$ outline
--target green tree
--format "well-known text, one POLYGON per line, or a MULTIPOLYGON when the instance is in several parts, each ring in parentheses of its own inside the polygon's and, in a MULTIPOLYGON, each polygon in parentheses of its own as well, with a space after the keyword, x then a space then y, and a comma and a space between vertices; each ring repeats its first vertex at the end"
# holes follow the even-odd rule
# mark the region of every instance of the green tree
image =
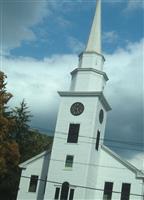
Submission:
POLYGON ((47 135, 41 133, 37 130, 30 129, 28 133, 25 137, 25 139, 23 139, 19 146, 20 146, 21 156, 21 162, 23 162, 42 152, 46 150, 51 149, 53 139, 54 138, 47 135))
POLYGON ((29 112, 28 107, 24 99, 20 104, 20 107, 16 107, 12 110, 14 118, 15 118, 15 138, 18 143, 20 143, 25 137, 28 133, 30 127, 29 124, 30 120, 31 122, 30 118, 33 116, 30 114, 30 110, 29 112))
POLYGON ((31 111, 30 113, 29 108, 26 103, 24 99, 20 104, 20 106, 18 107, 14 107, 16 108, 12 110, 13 112, 13 116, 15 119, 16 124, 15 125, 15 133, 14 137, 17 142, 19 145, 19 149, 21 157, 20 158, 20 162, 22 162, 40 153, 45 150, 49 149, 51 145, 52 141, 51 137, 49 137, 46 135, 40 133, 36 130, 32 129, 30 129, 29 123, 31 120, 31 116, 32 118, 31 111))

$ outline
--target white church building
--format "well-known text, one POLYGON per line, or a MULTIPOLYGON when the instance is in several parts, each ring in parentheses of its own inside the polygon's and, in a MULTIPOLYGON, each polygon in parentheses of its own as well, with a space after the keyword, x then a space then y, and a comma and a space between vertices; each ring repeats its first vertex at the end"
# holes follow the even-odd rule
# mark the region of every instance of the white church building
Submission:
POLYGON ((144 200, 144 172, 138 169, 115 153, 102 143, 105 136, 105 129, 107 113, 111 108, 103 93, 108 78, 103 69, 105 59, 101 52, 101 0, 97 0, 96 11, 93 22, 86 49, 80 54, 78 67, 71 72, 72 79, 69 91, 62 91, 58 92, 61 98, 55 131, 52 152, 46 151, 21 164, 22 171, 17 199, 18 200, 103 200, 144 200))

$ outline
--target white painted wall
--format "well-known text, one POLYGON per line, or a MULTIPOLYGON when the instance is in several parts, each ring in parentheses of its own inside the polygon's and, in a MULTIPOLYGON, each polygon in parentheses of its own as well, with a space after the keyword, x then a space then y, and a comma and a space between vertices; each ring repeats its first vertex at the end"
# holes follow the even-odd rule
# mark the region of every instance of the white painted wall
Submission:
POLYGON ((106 83, 105 84, 106 80, 105 82, 103 75, 97 73, 92 71, 79 71, 73 75, 72 78, 71 84, 70 91, 103 91, 106 83))
POLYGON ((81 54, 79 60, 79 67, 82 68, 91 68, 103 71, 104 59, 102 55, 98 54, 95 52, 85 52, 81 54))
MULTIPOLYGON (((99 152, 96 151, 95 148, 96 139, 92 139, 97 136, 96 135, 97 130, 100 129, 101 133, 101 137, 103 138, 106 119, 106 110, 105 113, 104 122, 100 125, 98 117, 99 112, 102 107, 97 97, 62 97, 58 115, 58 117, 55 134, 50 164, 49 168, 48 179, 51 183, 48 183, 46 190, 45 199, 53 199, 55 192, 55 183, 51 182, 57 182, 61 184, 66 181, 72 185, 76 185, 87 186, 89 175, 91 169, 89 165, 93 157, 93 152, 95 157, 94 162, 98 162, 98 157, 99 152), (69 127, 69 123, 80 123, 80 127, 78 143, 75 144, 71 143, 67 143, 67 139, 69 127), (74 116, 70 113, 70 109, 71 105, 76 102, 82 102, 85 108, 83 113, 78 116, 74 116), (66 155, 74 155, 74 164, 72 169, 68 170, 65 167, 65 161, 66 155)), ((75 199, 85 199, 85 195, 86 190, 78 188, 77 187, 75 195, 75 199)), ((93 175, 93 177, 96 177, 96 169, 93 175)))
POLYGON ((19 189, 18 193, 17 200, 42 200, 43 198, 44 193, 45 185, 46 182, 41 180, 46 180, 47 175, 48 171, 49 162, 50 156, 50 154, 46 154, 42 156, 33 161, 28 164, 27 164, 26 168, 22 170, 21 178, 20 180, 19 189), (29 188, 30 180, 31 175, 38 175, 40 180, 38 180, 38 183, 36 192, 28 192, 29 188))
MULTIPOLYGON (((142 183, 142 179, 140 179, 136 178, 136 174, 125 166, 120 162, 110 155, 104 150, 102 149, 99 165, 98 172, 97 181, 95 187, 99 189, 104 189, 104 183, 107 182, 112 182, 114 183, 113 187, 113 191, 117 192, 119 193, 113 193, 112 196, 112 200, 120 199, 122 183, 130 183, 131 185, 131 189, 130 193, 132 194, 143 195, 142 192, 143 185, 142 183)), ((101 191, 96 191, 95 194, 95 199, 103 199, 103 192, 101 191)), ((130 195, 130 200, 142 200, 143 198, 142 196, 130 195)))

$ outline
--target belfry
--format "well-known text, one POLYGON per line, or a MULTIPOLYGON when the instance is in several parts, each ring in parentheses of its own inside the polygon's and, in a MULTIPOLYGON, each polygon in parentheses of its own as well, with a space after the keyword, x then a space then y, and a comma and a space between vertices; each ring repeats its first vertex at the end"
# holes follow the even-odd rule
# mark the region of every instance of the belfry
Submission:
POLYGON ((142 196, 142 186, 144 178, 144 174, 139 170, 123 159, 103 144, 105 135, 105 128, 107 116, 107 113, 111 108, 103 93, 108 78, 103 69, 105 59, 102 54, 101 45, 101 0, 97 0, 96 11, 87 44, 85 49, 79 56, 79 60, 78 67, 71 72, 71 83, 69 91, 60 91, 58 92, 61 98, 55 131, 52 152, 45 152, 21 164, 20 167, 23 168, 19 191, 18 196, 18 200, 26 200, 30 199, 41 200, 74 200, 86 200, 90 199, 97 200, 111 200, 118 199, 125 200, 134 199, 132 194, 137 194, 137 200, 140 200, 142 196), (25 177, 29 177, 29 179, 23 178, 25 177))

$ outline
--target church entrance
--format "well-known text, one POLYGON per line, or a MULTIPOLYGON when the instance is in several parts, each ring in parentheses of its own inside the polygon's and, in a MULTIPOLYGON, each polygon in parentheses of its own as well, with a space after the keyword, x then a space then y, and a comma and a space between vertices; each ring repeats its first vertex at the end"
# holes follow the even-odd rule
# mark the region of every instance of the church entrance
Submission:
POLYGON ((73 200, 74 194, 74 189, 72 188, 70 188, 70 186, 68 182, 64 182, 61 187, 62 188, 58 188, 57 186, 55 194, 55 200, 73 200))

